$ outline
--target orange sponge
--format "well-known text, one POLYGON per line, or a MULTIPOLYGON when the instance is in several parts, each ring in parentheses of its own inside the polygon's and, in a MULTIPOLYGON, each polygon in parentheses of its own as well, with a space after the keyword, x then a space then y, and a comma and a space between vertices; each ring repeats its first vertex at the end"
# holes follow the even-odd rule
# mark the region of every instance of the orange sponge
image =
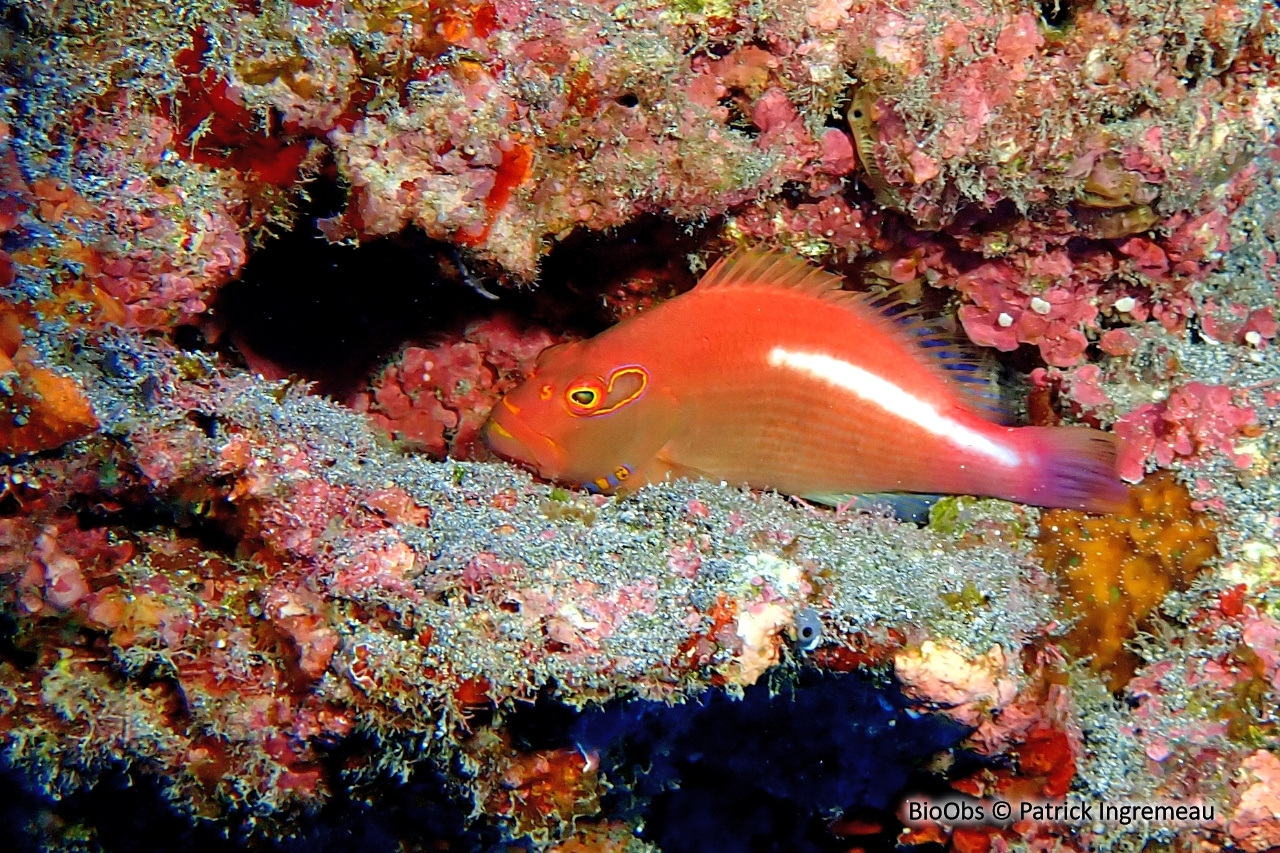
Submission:
POLYGON ((1114 691, 1123 687, 1132 676, 1139 660, 1124 646, 1171 591, 1185 589, 1217 551, 1215 521, 1192 508, 1191 495, 1169 472, 1160 472, 1131 488, 1126 511, 1100 517, 1073 510, 1054 510, 1043 513, 1037 553, 1046 569, 1056 577, 1075 624, 1063 645, 1076 656, 1092 656, 1091 669, 1103 675, 1114 691))

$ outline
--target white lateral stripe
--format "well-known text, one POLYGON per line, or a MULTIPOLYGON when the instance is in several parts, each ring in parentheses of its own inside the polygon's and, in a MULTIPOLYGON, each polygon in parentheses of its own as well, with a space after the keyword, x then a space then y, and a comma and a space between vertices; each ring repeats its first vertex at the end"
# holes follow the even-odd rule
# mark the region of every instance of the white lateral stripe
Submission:
POLYGON ((849 392, 864 401, 906 420, 962 449, 977 452, 1004 466, 1014 467, 1023 463, 1020 455, 1015 451, 938 412, 936 408, 894 384, 846 361, 823 354, 791 350, 778 346, 770 350, 767 361, 770 365, 794 370, 849 392))

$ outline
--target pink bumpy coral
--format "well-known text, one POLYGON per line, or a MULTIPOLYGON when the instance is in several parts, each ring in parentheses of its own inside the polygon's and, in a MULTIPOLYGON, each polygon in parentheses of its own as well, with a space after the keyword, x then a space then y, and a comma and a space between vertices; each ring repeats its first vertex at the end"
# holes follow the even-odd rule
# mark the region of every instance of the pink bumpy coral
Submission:
POLYGON ((1166 400, 1144 405, 1122 417, 1114 426, 1114 432, 1126 442, 1119 460, 1121 476, 1131 482, 1141 481, 1148 460, 1164 468, 1179 458, 1189 460, 1209 450, 1216 450, 1227 455, 1237 467, 1246 468, 1251 464, 1251 457, 1237 451, 1236 443, 1239 439, 1253 434, 1257 416, 1250 406, 1234 402, 1235 392, 1229 387, 1193 382, 1174 389, 1166 400))
POLYGON ((368 409, 374 422, 400 440, 438 456, 448 454, 460 459, 470 456, 476 447, 479 431, 495 402, 532 370, 538 353, 560 339, 539 327, 521 329, 510 317, 501 316, 470 324, 459 337, 430 348, 411 346, 404 349, 396 362, 389 366, 376 383, 368 409))

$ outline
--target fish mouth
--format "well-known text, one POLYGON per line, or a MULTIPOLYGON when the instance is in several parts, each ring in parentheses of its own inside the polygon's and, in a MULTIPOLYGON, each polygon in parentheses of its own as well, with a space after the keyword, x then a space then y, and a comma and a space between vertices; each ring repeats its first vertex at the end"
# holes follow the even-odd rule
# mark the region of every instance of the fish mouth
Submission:
POLYGON ((550 438, 532 427, 519 415, 520 409, 504 398, 491 414, 484 427, 482 435, 487 446, 496 454, 511 461, 534 468, 540 476, 553 480, 564 470, 565 458, 563 450, 550 438))

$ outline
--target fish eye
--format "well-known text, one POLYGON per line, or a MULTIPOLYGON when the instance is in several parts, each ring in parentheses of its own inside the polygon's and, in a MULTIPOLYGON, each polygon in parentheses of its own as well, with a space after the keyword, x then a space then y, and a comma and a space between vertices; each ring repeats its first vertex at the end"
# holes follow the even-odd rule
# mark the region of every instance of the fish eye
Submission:
POLYGON ((588 415, 598 409, 603 402, 606 391, 603 380, 595 376, 582 376, 569 385, 565 393, 565 399, 571 414, 578 415, 588 415))

